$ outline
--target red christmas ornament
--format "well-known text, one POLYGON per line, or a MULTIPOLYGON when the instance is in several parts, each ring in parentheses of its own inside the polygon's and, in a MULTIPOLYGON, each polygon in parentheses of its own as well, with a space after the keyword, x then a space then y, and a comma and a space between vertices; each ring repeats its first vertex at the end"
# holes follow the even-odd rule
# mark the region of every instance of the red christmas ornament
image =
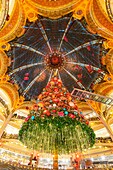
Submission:
POLYGON ((28 116, 25 118, 25 122, 27 122, 31 117, 32 116, 28 116))
POLYGON ((58 92, 60 90, 58 88, 54 88, 54 92, 58 92))
POLYGON ((29 75, 29 73, 25 73, 25 77, 28 77, 29 75))
POLYGON ((70 93, 66 93, 67 98, 69 95, 70 97, 70 93))
POLYGON ((63 117, 64 116, 64 112, 58 112, 58 116, 63 117))
POLYGON ((87 120, 86 122, 87 126, 89 123, 87 120))
POLYGON ((89 46, 87 46, 87 50, 90 51, 91 49, 91 47, 89 46))
POLYGON ((78 74, 77 76, 80 80, 82 78, 82 74, 78 74))
POLYGON ((56 110, 52 110, 53 113, 56 113, 56 110))
POLYGON ((49 92, 45 92, 45 95, 49 95, 49 92))
POLYGON ((61 82, 58 82, 58 87, 61 87, 62 86, 61 82))
POLYGON ((51 115, 49 111, 45 114, 48 116, 50 116, 51 115))
POLYGON ((29 77, 24 77, 24 80, 27 81, 29 80, 29 77))
POLYGON ((82 83, 82 80, 78 80, 77 83, 79 82, 82 83))
POLYGON ((52 100, 54 101, 52 102, 58 103, 59 101, 60 100, 56 98, 52 100))
POLYGON ((74 117, 76 116, 71 113, 69 113, 69 117, 73 119, 76 118, 74 117))
POLYGON ((78 65, 76 65, 75 68, 77 70, 82 70, 82 68, 78 65))
POLYGON ((64 39, 67 43, 68 42, 68 38, 65 36, 64 35, 64 39))
POLYGON ((50 84, 49 83, 46 87, 47 91, 50 87, 50 84))
POLYGON ((44 112, 43 113, 48 116, 50 116, 50 112, 48 110, 44 110, 44 112))
POLYGON ((55 76, 53 80, 56 81, 59 79, 56 77, 55 76))

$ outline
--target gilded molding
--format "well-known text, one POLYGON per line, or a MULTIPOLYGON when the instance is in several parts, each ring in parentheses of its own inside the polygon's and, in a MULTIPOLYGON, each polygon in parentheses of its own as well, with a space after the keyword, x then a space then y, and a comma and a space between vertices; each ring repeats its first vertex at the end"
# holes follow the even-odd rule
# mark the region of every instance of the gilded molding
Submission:
POLYGON ((1 30, 7 20, 8 18, 9 4, 9 0, 1 0, 0 3, 0 28, 1 30))
POLYGON ((5 75, 6 71, 7 73, 7 68, 9 64, 9 61, 7 56, 5 52, 0 50, 0 77, 5 75))
MULTIPOLYGON (((95 85, 94 89, 95 93, 104 95, 105 96, 111 97, 110 96, 113 91, 113 82, 107 81, 109 82, 106 82, 95 85)), ((97 107, 100 111, 100 112, 102 115, 105 110, 106 112, 107 107, 108 106, 101 103, 97 103, 96 101, 96 103, 95 106, 96 104, 95 109, 97 107)))
POLYGON ((108 124, 112 124, 113 122, 113 106, 111 106, 111 107, 107 109, 107 116, 106 117, 108 124))
POLYGON ((113 23, 113 12, 112 8, 111 3, 113 3, 113 1, 111 0, 105 0, 107 12, 109 17, 113 23))
POLYGON ((113 39, 113 24, 106 15, 104 10, 102 9, 101 5, 98 0, 92 0, 88 5, 86 10, 86 14, 85 17, 88 24, 88 28, 90 32, 91 31, 98 34, 103 37, 108 39, 111 40, 113 39))
POLYGON ((58 0, 54 1, 44 0, 45 1, 39 0, 37 3, 37 0, 26 0, 25 3, 27 4, 36 11, 36 13, 40 14, 40 15, 54 19, 60 18, 61 17, 73 11, 74 11, 75 8, 82 2, 84 1, 82 0, 63 0, 65 1, 60 0, 56 1, 58 0))
POLYGON ((18 106, 17 110, 22 110, 20 109, 24 110, 28 110, 29 113, 29 109, 33 107, 32 106, 36 103, 35 102, 29 101, 24 101, 24 99, 22 104, 18 106))
POLYGON ((74 8, 73 15, 73 17, 80 20, 80 18, 81 20, 84 15, 85 17, 85 15, 87 4, 90 3, 86 0, 83 0, 83 2, 81 2, 78 6, 74 8))
MULTIPOLYGON (((0 102, 3 106, 4 112, 5 110, 4 115, 0 115, 4 118, 5 116, 5 118, 10 114, 10 110, 8 105, 2 98, 1 96, 0 98, 0 102)), ((0 114, 1 114, 1 113, 0 112, 0 114)))
POLYGON ((86 111, 87 112, 91 112, 92 111, 93 112, 87 103, 88 102, 80 102, 78 103, 77 103, 79 110, 82 110, 80 111, 85 112, 86 111))
POLYGON ((109 51, 105 57, 105 64, 108 71, 111 76, 112 82, 113 80, 113 75, 112 77, 113 73, 113 49, 109 50, 109 51))
POLYGON ((12 84, 8 82, 3 83, 5 82, 1 82, 0 84, 0 88, 4 90, 7 94, 11 102, 12 106, 13 110, 14 109, 16 105, 19 100, 19 94, 16 87, 12 84))
POLYGON ((11 15, 9 20, 4 26, 0 32, 0 42, 4 44, 4 42, 8 42, 12 40, 17 36, 19 36, 17 37, 21 36, 24 32, 25 31, 23 27, 25 25, 26 19, 25 13, 22 5, 19 1, 20 0, 16 0, 15 3, 14 8, 11 15))

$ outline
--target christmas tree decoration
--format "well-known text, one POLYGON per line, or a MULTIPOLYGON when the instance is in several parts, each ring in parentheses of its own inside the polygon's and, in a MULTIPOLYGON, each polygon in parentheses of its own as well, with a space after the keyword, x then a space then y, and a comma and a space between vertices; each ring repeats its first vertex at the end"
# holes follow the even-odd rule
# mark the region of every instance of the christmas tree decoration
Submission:
POLYGON ((24 77, 24 80, 27 81, 29 80, 29 77, 24 77))
POLYGON ((56 77, 52 77, 50 81, 39 96, 38 97, 37 102, 30 110, 30 112, 28 116, 22 126, 19 132, 19 140, 30 149, 38 150, 40 152, 50 153, 54 153, 55 150, 57 150, 59 154, 63 154, 72 153, 76 151, 81 151, 88 148, 93 146, 95 142, 95 135, 92 129, 89 125, 88 121, 84 119, 84 117, 78 109, 76 102, 68 91, 63 85, 61 80, 56 77))

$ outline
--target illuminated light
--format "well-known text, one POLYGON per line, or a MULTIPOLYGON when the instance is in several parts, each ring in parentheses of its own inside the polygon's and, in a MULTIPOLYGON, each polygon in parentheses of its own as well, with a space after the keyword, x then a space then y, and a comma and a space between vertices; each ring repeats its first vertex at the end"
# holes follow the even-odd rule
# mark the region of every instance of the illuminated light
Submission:
POLYGON ((85 116, 87 120, 89 117, 88 115, 85 116))
POLYGON ((94 117, 93 114, 90 114, 90 118, 94 117))
POLYGON ((101 156, 101 159, 104 160, 105 160, 105 156, 101 156))
POLYGON ((98 115, 94 112, 93 111, 93 116, 97 116, 98 115))
POLYGON ((50 158, 47 158, 47 161, 50 162, 50 158))
POLYGON ((94 158, 91 158, 91 161, 94 161, 94 158))
POLYGON ((58 105, 54 104, 53 103, 53 107, 56 107, 58 105))
POLYGON ((4 102, 8 105, 10 103, 7 101, 4 102))

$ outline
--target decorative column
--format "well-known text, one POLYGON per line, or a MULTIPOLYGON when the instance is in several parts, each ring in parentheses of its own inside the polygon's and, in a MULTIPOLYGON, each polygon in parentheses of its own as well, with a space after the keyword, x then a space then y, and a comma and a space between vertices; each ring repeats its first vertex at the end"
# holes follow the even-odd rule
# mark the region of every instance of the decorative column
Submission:
POLYGON ((0 129, 0 140, 1 138, 3 133, 6 127, 13 115, 13 111, 12 113, 11 111, 7 118, 3 123, 2 127, 0 129))
POLYGON ((54 170, 58 170, 58 153, 57 148, 54 153, 53 160, 53 168, 54 170))
POLYGON ((99 117, 102 123, 103 123, 107 130, 113 142, 113 132, 111 128, 108 124, 103 116, 99 115, 99 117))
POLYGON ((103 124, 108 132, 113 142, 113 132, 111 128, 106 121, 104 117, 98 109, 96 109, 95 105, 90 103, 91 102, 86 101, 89 106, 98 116, 100 120, 103 124))

